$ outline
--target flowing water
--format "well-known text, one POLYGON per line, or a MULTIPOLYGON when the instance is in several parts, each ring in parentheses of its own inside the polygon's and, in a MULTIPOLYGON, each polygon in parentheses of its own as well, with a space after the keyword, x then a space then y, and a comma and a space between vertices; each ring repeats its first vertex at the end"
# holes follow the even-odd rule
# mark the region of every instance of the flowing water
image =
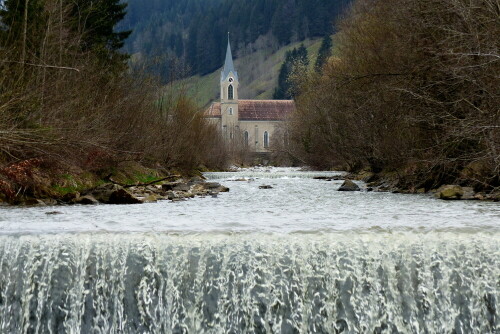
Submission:
POLYGON ((218 196, 176 203, 164 202, 131 206, 78 206, 50 208, 0 208, 0 333, 499 333, 500 249, 500 208, 499 203, 438 201, 427 196, 361 192, 347 193, 335 191, 342 181, 327 182, 311 178, 331 173, 302 172, 292 169, 256 169, 230 173, 213 173, 206 176, 230 187, 232 191, 218 196), (258 189, 263 184, 271 185, 274 189, 258 189), (60 215, 46 215, 53 210, 61 211, 60 215), (249 181, 234 181, 245 176, 249 181))

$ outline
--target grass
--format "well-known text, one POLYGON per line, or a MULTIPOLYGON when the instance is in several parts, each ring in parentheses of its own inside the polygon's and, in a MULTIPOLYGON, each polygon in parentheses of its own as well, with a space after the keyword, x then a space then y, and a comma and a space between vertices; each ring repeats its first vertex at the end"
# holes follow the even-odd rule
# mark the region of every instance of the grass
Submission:
MULTIPOLYGON (((303 44, 307 47, 311 69, 313 69, 321 43, 321 39, 313 39, 288 45, 273 53, 268 50, 260 50, 248 55, 235 60, 235 67, 238 72, 240 83, 239 91, 240 99, 271 99, 275 89, 280 68, 284 61, 286 52, 303 44)), ((171 84, 174 90, 183 90, 201 107, 206 107, 212 102, 219 99, 219 82, 221 68, 205 76, 195 76, 180 80, 171 84)))

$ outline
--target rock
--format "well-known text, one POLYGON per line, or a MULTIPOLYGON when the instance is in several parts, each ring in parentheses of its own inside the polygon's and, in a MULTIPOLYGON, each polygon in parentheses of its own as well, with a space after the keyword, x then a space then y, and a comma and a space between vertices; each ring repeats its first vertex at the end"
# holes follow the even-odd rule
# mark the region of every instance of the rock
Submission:
POLYGON ((34 206, 45 206, 46 204, 45 202, 39 199, 32 198, 28 198, 22 202, 23 205, 34 206))
POLYGON ((344 182, 338 190, 339 191, 360 191, 360 189, 358 185, 352 181, 350 180, 345 180, 344 182))
POLYGON ((416 190, 416 193, 419 194, 425 194, 426 192, 425 188, 420 188, 416 190))
POLYGON ((221 187, 221 184, 220 184, 216 182, 206 182, 204 185, 205 188, 208 189, 213 189, 221 187))
POLYGON ((47 199, 43 199, 42 202, 44 202, 45 205, 50 206, 58 205, 58 204, 57 200, 50 198, 45 198, 47 199))
POLYGON ((68 193, 63 196, 62 195, 61 201, 65 203, 73 203, 73 200, 76 198, 80 197, 80 193, 79 192, 76 192, 72 193, 68 193))
POLYGON ((177 198, 176 194, 172 191, 168 191, 166 194, 167 199, 169 200, 173 200, 177 198))
POLYGON ((188 192, 190 190, 190 186, 188 184, 184 183, 180 183, 178 184, 171 190, 175 191, 188 192))
POLYGON ((180 184, 180 182, 168 182, 170 183, 166 183, 162 184, 162 189, 165 191, 169 191, 173 190, 176 186, 180 184))
POLYGON ((233 180, 235 182, 248 182, 249 180, 245 178, 241 178, 233 180))
POLYGON ((445 185, 441 187, 440 187, 435 194, 436 197, 440 199, 447 200, 460 200, 464 194, 464 191, 462 187, 457 185, 445 185))
POLYGON ((123 188, 115 191, 110 195, 109 200, 106 204, 139 204, 143 202, 124 189, 123 188))
POLYGON ((263 185, 259 186, 259 189, 272 189, 274 188, 270 185, 263 185))
POLYGON ((111 196, 113 193, 121 189, 124 189, 120 186, 115 184, 108 183, 108 184, 101 185, 90 190, 83 194, 86 195, 90 195, 98 201, 102 203, 104 203, 109 204, 111 196))
POLYGON ((51 211, 47 212, 44 214, 49 215, 56 215, 63 214, 62 212, 58 211, 51 211))
POLYGON ((463 200, 475 200, 475 193, 473 188, 471 187, 462 187, 463 190, 463 194, 461 198, 463 200))
POLYGON ((99 202, 107 204, 138 204, 143 202, 119 185, 113 184, 106 184, 97 187, 93 189, 86 193, 86 195, 90 195, 99 202))
POLYGON ((152 194, 148 196, 143 199, 142 200, 143 203, 153 203, 158 201, 159 197, 157 195, 153 194, 152 194))
POLYGON ((85 196, 78 197, 76 198, 72 201, 74 204, 87 205, 94 205, 99 203, 93 196, 89 195, 85 195, 85 196))
POLYGON ((477 193, 474 195, 474 199, 479 200, 485 200, 486 198, 486 197, 485 193, 479 192, 481 193, 477 193))

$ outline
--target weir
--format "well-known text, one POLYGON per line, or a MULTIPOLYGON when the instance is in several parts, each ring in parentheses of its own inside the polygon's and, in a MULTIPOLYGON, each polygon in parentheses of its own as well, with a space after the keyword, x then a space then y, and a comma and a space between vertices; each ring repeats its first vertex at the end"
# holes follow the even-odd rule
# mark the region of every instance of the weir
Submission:
POLYGON ((232 190, 219 196, 174 203, 162 202, 139 205, 0 208, 0 333, 121 333, 419 333, 499 333, 498 305, 500 284, 500 208, 496 203, 461 201, 453 202, 439 201, 424 195, 407 195, 359 191, 350 193, 335 191, 343 181, 334 178, 339 172, 309 172, 296 169, 262 167, 227 173, 206 173, 208 179, 217 179, 232 190), (332 177, 332 181, 316 180, 318 176, 332 177), (58 210, 60 214, 46 215, 51 210, 58 210), (259 189, 266 184, 272 188, 259 189))
POLYGON ((201 235, 105 234, 0 236, 0 333, 365 333, 494 333, 498 325, 498 297, 499 261, 498 234, 478 233, 344 233, 275 235, 271 234, 213 234, 201 235))

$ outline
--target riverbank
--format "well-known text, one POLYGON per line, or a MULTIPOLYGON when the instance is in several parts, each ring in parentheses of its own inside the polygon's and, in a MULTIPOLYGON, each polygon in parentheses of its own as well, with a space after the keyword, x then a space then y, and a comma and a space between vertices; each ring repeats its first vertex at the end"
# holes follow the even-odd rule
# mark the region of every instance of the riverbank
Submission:
POLYGON ((344 178, 351 179, 365 182, 368 191, 388 192, 407 194, 431 194, 439 199, 448 200, 483 200, 496 202, 500 201, 500 189, 483 185, 478 187, 474 179, 462 178, 448 184, 443 184, 429 178, 424 179, 406 171, 381 171, 377 173, 367 170, 363 170, 355 173, 348 173, 344 178))
POLYGON ((48 165, 39 159, 31 159, 0 169, 0 204, 7 205, 24 205, 95 204, 134 204, 155 202, 161 200, 180 201, 198 196, 216 196, 221 192, 226 192, 230 189, 214 182, 206 182, 199 170, 181 171, 163 168, 159 165, 155 168, 147 167, 137 162, 132 161, 120 163, 116 167, 93 171, 85 170, 75 166, 48 165))

